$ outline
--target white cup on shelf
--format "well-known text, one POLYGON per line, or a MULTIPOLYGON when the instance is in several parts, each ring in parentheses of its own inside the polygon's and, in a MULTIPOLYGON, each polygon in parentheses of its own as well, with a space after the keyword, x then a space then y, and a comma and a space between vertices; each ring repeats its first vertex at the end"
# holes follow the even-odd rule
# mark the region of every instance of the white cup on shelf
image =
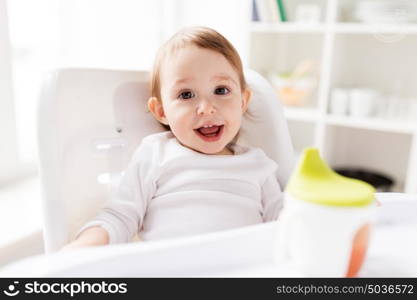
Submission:
POLYGON ((413 103, 416 102, 411 98, 405 98, 403 99, 402 100, 401 111, 402 113, 400 115, 401 119, 407 121, 407 122, 411 122, 417 120, 416 115, 417 103, 413 103))
POLYGON ((417 122, 417 98, 415 99, 410 99, 410 103, 409 118, 412 121, 417 122))
POLYGON ((367 88, 355 88, 350 91, 349 108, 350 115, 354 117, 368 117, 373 115, 375 110, 376 102, 378 94, 376 90, 367 88))
POLYGON ((348 113, 349 101, 349 90, 347 89, 338 88, 334 88, 331 93, 330 106, 330 112, 331 114, 340 115, 345 115, 348 113))

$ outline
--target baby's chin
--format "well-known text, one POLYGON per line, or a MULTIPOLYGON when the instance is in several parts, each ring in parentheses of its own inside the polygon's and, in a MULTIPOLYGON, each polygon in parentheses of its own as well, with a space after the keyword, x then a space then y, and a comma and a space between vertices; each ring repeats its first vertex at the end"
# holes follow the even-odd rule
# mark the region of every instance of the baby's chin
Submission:
POLYGON ((190 149, 200 153, 203 154, 210 155, 214 155, 221 154, 226 150, 227 143, 224 145, 189 145, 182 143, 185 146, 190 149))
POLYGON ((227 153, 227 149, 225 147, 219 150, 216 150, 212 151, 206 150, 198 151, 201 153, 208 155, 216 155, 225 154, 227 153))

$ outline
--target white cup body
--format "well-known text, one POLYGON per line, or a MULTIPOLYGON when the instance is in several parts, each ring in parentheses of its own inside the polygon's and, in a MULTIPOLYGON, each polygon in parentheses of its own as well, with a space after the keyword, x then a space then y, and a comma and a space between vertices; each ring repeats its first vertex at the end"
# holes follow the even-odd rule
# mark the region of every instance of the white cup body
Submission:
POLYGON ((330 107, 330 111, 332 114, 339 115, 345 115, 348 113, 349 99, 349 90, 346 89, 336 88, 332 90, 331 96, 330 107))
POLYGON ((354 238, 358 230, 364 225, 373 223, 374 207, 372 204, 365 207, 338 207, 319 205, 296 199, 286 192, 285 197, 285 206, 278 222, 278 236, 276 240, 275 255, 276 261, 289 263, 299 273, 303 276, 324 277, 344 277, 347 275, 354 238))
POLYGON ((350 93, 350 103, 349 107, 350 115, 356 117, 367 117, 372 116, 374 112, 377 93, 375 90, 369 89, 363 89, 357 88, 359 89, 352 89, 350 93))

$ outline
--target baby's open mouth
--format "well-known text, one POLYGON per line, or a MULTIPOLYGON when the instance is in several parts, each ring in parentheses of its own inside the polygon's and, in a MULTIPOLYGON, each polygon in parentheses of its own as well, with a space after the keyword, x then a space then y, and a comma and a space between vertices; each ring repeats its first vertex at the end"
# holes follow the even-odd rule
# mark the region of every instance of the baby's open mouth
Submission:
POLYGON ((198 137, 199 136, 205 141, 216 141, 220 138, 223 131, 224 125, 212 125, 210 126, 204 126, 193 130, 197 133, 198 137))
POLYGON ((203 135, 206 136, 211 137, 209 136, 214 136, 218 134, 222 125, 218 126, 216 125, 214 125, 210 127, 201 127, 197 129, 198 132, 203 135))

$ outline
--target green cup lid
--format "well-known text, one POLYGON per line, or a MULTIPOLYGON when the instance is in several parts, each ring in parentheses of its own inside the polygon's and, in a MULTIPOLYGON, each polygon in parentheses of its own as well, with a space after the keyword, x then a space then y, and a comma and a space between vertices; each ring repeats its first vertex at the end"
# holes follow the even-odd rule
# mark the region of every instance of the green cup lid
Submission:
POLYGON ((338 174, 331 169, 320 157, 318 149, 314 148, 306 148, 303 152, 300 159, 289 181, 286 192, 298 199, 318 204, 333 206, 343 206, 352 207, 365 206, 371 203, 374 199, 375 189, 369 184, 360 180, 348 178, 338 174))

